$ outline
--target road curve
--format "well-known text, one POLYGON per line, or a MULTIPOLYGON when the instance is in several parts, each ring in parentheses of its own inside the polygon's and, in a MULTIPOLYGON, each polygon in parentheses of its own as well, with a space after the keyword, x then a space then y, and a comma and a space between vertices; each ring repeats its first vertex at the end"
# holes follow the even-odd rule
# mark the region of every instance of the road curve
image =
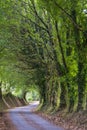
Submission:
POLYGON ((37 107, 37 102, 35 102, 27 106, 22 107, 18 107, 10 110, 9 111, 10 118, 13 124, 16 126, 17 130, 65 130, 61 128, 56 126, 49 122, 37 115, 32 112, 32 109, 36 107, 37 107))

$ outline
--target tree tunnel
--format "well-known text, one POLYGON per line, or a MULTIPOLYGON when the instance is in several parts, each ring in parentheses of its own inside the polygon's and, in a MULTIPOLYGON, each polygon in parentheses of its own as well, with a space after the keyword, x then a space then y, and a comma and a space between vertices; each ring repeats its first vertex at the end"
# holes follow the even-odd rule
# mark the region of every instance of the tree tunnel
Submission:
MULTIPOLYGON (((62 110, 66 110, 66 112, 72 111, 83 110, 87 110, 87 13, 86 15, 87 9, 87 5, 84 0, 84 4, 80 1, 63 1, 59 2, 55 0, 51 1, 51 0, 45 1, 47 0, 23 0, 19 1, 11 0, 13 1, 8 0, 4 1, 5 0, 0 0, 1 4, 0 5, 0 81, 2 81, 0 88, 0 100, 4 100, 5 105, 7 103, 5 95, 10 95, 10 97, 13 95, 18 97, 14 99, 16 105, 16 101, 22 103, 21 99, 29 101, 31 100, 35 100, 39 99, 42 105, 46 110, 53 111, 62 110)), ((9 99, 11 103, 12 101, 13 97, 9 99)), ((10 106, 9 102, 8 107, 10 106)))

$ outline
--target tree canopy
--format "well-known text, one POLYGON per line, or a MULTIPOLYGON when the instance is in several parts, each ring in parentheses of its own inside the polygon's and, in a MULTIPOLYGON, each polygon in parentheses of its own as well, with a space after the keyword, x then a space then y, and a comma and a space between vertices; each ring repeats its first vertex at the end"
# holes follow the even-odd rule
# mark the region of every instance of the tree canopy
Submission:
POLYGON ((39 94, 40 103, 48 109, 50 108, 50 111, 55 111, 59 109, 65 109, 66 111, 87 110, 87 23, 86 25, 87 19, 87 4, 86 0, 72 0, 74 1, 66 0, 21 0, 17 1, 13 0, 1 0, 0 5, 0 77, 1 87, 4 92, 9 92, 15 91, 21 96, 25 96, 27 92, 31 91, 33 87, 39 94))

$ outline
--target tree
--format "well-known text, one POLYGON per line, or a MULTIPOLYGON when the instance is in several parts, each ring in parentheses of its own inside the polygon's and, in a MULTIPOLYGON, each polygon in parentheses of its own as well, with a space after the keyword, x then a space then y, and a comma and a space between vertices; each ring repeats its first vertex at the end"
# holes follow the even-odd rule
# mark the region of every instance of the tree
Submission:
POLYGON ((87 37, 86 39, 87 32, 86 19, 87 21, 86 10, 86 4, 85 0, 83 1, 83 5, 81 0, 77 1, 76 0, 72 1, 68 0, 68 1, 47 0, 49 1, 41 0, 24 0, 18 1, 10 0, 5 3, 5 1, 1 1, 2 5, 1 6, 1 11, 2 13, 4 9, 4 14, 0 13, 1 19, 0 25, 1 27, 0 34, 1 32, 1 49, 0 53, 2 66, 1 67, 1 81, 7 84, 11 84, 10 87, 7 86, 7 90, 10 91, 9 88, 14 90, 21 96, 25 97, 26 93, 32 85, 36 86, 40 96, 42 107, 44 106, 46 110, 55 111, 59 109, 64 109, 67 111, 74 111, 82 109, 83 110, 87 109, 87 83, 86 72, 87 68, 86 61, 86 55, 87 55, 86 51, 87 47, 86 48, 87 37), (3 29, 3 25, 4 25, 6 29, 3 29), (20 89, 22 90, 20 94, 20 89))

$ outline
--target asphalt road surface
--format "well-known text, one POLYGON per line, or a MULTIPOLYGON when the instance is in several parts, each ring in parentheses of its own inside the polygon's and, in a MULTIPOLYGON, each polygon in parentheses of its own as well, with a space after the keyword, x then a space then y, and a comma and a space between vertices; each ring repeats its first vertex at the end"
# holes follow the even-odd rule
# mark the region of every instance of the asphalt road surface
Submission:
POLYGON ((36 102, 33 103, 27 106, 14 108, 14 109, 9 110, 10 118, 13 124, 16 126, 17 130, 65 130, 61 128, 56 126, 49 122, 37 115, 32 112, 32 109, 37 107, 38 103, 36 102))

